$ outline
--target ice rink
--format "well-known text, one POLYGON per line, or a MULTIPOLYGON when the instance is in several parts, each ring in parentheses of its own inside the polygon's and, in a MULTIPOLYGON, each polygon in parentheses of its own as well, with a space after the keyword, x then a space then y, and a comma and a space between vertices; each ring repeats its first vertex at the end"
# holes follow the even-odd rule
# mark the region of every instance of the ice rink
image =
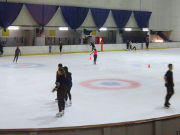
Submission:
POLYGON ((163 49, 161 50, 125 51, 109 52, 98 53, 97 65, 94 65, 88 53, 55 55, 25 56, 20 57, 18 64, 13 64, 13 57, 0 57, 0 129, 33 128, 65 127, 72 126, 92 125, 110 123, 115 123, 153 118, 172 115, 180 113, 180 49, 163 49), (61 118, 56 118, 55 116, 58 111, 58 106, 54 99, 56 98, 56 93, 52 93, 51 91, 54 86, 58 62, 68 66, 73 78, 72 97, 72 106, 65 109, 65 115, 61 118), (175 94, 170 102, 173 105, 168 109, 163 108, 166 91, 163 78, 169 63, 174 64, 174 70, 175 94), (147 67, 150 63, 150 68, 147 67))

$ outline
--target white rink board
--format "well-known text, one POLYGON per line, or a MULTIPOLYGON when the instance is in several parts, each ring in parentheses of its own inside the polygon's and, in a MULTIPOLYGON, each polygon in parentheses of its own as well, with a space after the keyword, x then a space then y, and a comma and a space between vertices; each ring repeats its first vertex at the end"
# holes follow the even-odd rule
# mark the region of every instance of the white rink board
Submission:
MULTIPOLYGON (((20 46, 20 48, 22 52, 22 54, 32 54, 39 53, 41 54, 45 53, 49 53, 49 46, 20 46)), ((87 51, 91 51, 91 46, 86 44, 87 45, 64 45, 63 48, 62 52, 78 52, 87 51)), ((180 43, 178 42, 173 42, 171 43, 150 43, 149 48, 159 48, 180 47, 180 43)), ((117 50, 126 49, 126 44, 104 44, 103 46, 103 50, 117 50)), ((10 55, 14 54, 15 48, 16 47, 4 47, 4 54, 6 55, 10 55)), ((59 52, 59 47, 58 45, 56 46, 52 46, 51 51, 52 49, 52 53, 56 53, 59 52)), ((132 45, 137 47, 137 49, 141 49, 141 45, 142 44, 138 43, 139 44, 133 43, 134 44, 132 45)), ((101 45, 96 45, 97 50, 100 51, 101 49, 101 45)), ((145 48, 145 42, 143 45, 143 48, 145 48)))

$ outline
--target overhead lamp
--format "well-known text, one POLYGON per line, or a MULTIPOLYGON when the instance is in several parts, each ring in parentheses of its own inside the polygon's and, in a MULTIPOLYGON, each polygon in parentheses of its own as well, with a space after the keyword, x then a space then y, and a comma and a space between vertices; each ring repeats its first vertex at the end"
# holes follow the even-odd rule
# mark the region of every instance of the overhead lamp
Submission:
POLYGON ((62 31, 68 31, 68 27, 59 27, 59 30, 62 31))
POLYGON ((149 30, 149 28, 144 28, 142 29, 144 32, 148 32, 149 30))
POLYGON ((19 30, 19 26, 10 26, 9 25, 8 30, 19 30))
POLYGON ((103 31, 107 31, 107 28, 103 27, 102 27, 98 30, 103 31))
POLYGON ((132 31, 132 28, 124 28, 125 31, 132 31))
POLYGON ((163 43, 164 41, 160 39, 157 39, 153 42, 159 43, 163 43))

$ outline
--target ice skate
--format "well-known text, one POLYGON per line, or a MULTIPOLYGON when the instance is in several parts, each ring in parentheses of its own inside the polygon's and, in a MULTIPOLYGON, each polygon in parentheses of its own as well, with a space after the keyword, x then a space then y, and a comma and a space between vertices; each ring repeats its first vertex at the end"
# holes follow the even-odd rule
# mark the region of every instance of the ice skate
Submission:
POLYGON ((63 109, 61 113, 63 117, 64 114, 64 110, 63 109))
POLYGON ((68 107, 68 104, 66 100, 65 102, 65 106, 68 107))
POLYGON ((165 104, 164 106, 167 110, 170 106, 168 104, 165 104))
POLYGON ((56 117, 62 117, 64 114, 64 112, 60 112, 56 114, 56 117))
POLYGON ((72 101, 70 99, 69 101, 69 106, 73 105, 72 104, 72 101))

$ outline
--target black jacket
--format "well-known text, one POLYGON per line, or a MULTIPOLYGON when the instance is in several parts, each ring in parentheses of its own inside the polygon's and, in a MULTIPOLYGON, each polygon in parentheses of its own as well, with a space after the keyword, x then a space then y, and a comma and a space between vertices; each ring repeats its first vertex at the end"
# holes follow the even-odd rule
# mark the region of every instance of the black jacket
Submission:
POLYGON ((173 72, 169 70, 168 70, 165 75, 167 80, 167 81, 166 85, 165 83, 166 87, 174 87, 173 76, 173 72))

